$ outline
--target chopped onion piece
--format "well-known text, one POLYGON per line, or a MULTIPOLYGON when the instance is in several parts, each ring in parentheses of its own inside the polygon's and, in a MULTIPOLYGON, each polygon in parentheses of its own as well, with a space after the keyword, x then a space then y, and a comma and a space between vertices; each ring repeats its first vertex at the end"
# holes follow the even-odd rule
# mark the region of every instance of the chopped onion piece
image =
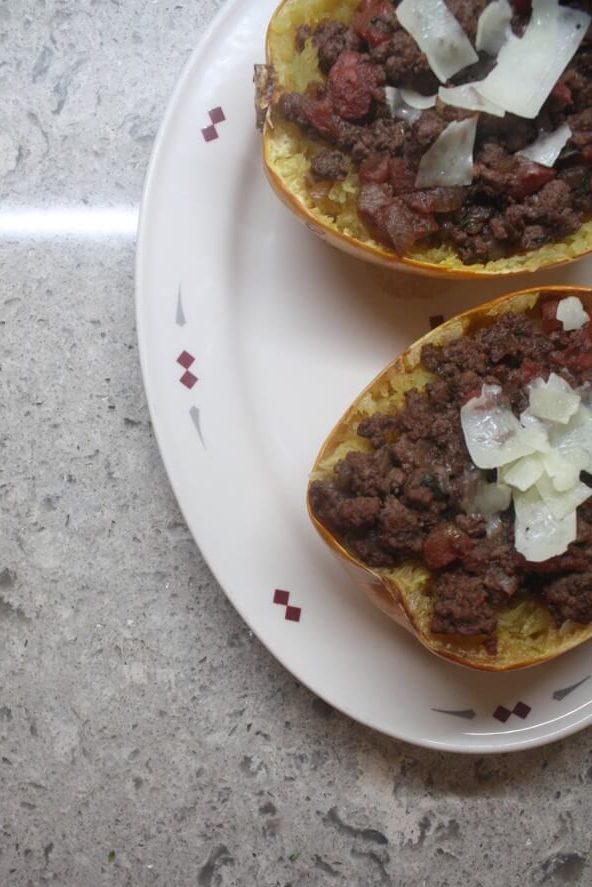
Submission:
POLYGON ((421 115, 421 111, 409 105, 403 100, 401 90, 391 86, 385 86, 385 97, 393 117, 404 120, 410 124, 414 123, 421 115))
POLYGON ((571 331, 579 329, 590 321, 590 317, 584 308, 580 299, 575 296, 570 296, 561 300, 558 305, 556 313, 556 318, 562 323, 564 331, 571 331))
POLYGON ((435 107, 437 96, 436 94, 429 96, 424 95, 411 89, 401 88, 400 93, 401 97, 406 104, 412 108, 420 110, 425 110, 435 107))
POLYGON ((576 413, 581 402, 579 395, 575 392, 567 382, 555 373, 551 373, 546 383, 542 378, 535 379, 530 385, 529 400, 530 412, 536 417, 549 420, 556 423, 567 424, 572 416, 576 413))
POLYGON ((537 482, 536 487, 541 497, 555 518, 561 520, 571 513, 575 514, 577 507, 589 498, 592 494, 592 489, 583 483, 579 482, 574 486, 564 491, 560 492, 555 489, 549 477, 544 473, 537 482))
POLYGON ((481 395, 477 398, 473 398, 461 408, 461 423, 467 448, 474 464, 483 469, 497 468, 533 452, 535 448, 532 444, 529 434, 514 415, 509 408, 500 404, 501 387, 494 385, 483 385, 481 395))
POLYGON ((455 74, 464 68, 478 61, 478 56, 462 28, 443 0, 403 0, 396 9, 396 14, 401 27, 411 35, 427 58, 430 67, 439 80, 444 83, 455 74))
POLYGON ((568 124, 564 123, 559 128, 552 132, 548 133, 542 132, 534 142, 517 152, 518 155, 547 167, 553 167, 561 152, 571 137, 572 132, 568 124))
POLYGON ((464 186, 471 184, 473 177, 473 153, 477 123, 477 116, 462 121, 450 123, 421 158, 416 183, 417 188, 464 186))
POLYGON ((476 83, 468 83, 449 88, 443 87, 439 87, 438 96, 445 104, 463 109, 486 113, 499 117, 505 116, 505 111, 498 106, 482 97, 476 89, 476 83))
POLYGON ((508 38, 513 12, 508 0, 493 0, 483 11, 479 17, 476 38, 476 49, 487 53, 492 56, 496 56, 508 38))
POLYGON ((514 495, 515 519, 515 547, 530 562, 541 562, 565 552, 569 544, 577 538, 577 522, 575 509, 561 519, 556 518, 542 499, 537 489, 533 488, 523 493, 518 491, 514 495))
POLYGON ((500 473, 500 477, 503 482, 522 491, 525 491, 536 483, 543 473, 545 468, 542 458, 539 454, 532 454, 521 458, 515 462, 503 467, 499 469, 500 473))
POLYGON ((559 5, 558 0, 533 0, 531 19, 521 39, 511 34, 499 53, 496 67, 491 72, 479 85, 479 93, 490 101, 519 116, 531 119, 536 117, 563 72, 573 57, 585 35, 591 20, 591 16, 582 11, 559 5))

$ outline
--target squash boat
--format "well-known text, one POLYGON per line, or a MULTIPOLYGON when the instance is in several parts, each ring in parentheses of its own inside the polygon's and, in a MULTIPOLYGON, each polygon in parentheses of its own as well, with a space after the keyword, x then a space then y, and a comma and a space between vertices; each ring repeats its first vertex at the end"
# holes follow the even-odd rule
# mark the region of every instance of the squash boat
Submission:
POLYGON ((548 661, 592 637, 592 446, 592 289, 554 287, 510 294, 445 322, 402 353, 361 393, 330 434, 312 468, 307 502, 313 524, 334 553, 348 566, 374 603, 437 655, 473 668, 502 672, 548 661))
POLYGON ((592 107, 592 83, 587 65, 590 16, 582 10, 559 5, 558 0, 533 0, 532 5, 504 0, 402 0, 283 0, 271 19, 267 34, 267 64, 256 66, 257 105, 265 170, 275 193, 302 222, 331 245, 373 263, 435 275, 482 277, 517 274, 561 265, 587 254, 592 248, 592 107))

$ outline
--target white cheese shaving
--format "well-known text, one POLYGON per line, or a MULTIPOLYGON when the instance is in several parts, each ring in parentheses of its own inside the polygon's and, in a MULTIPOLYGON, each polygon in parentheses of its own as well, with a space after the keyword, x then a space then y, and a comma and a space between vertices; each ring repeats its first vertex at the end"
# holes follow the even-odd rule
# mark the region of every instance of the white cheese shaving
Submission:
POLYGON ((530 119, 535 118, 568 64, 573 57, 586 33, 591 18, 586 12, 559 5, 558 0, 533 0, 531 19, 521 39, 511 34, 499 53, 496 67, 491 72, 479 85, 479 91, 482 96, 512 113, 530 119))
POLYGON ((451 122, 421 158, 416 183, 417 188, 444 186, 448 187, 470 185, 473 179, 473 153, 477 123, 477 116, 465 120, 451 122))
POLYGON ((571 331, 579 329, 590 321, 590 317, 584 309, 582 302, 577 296, 570 296, 561 300, 558 305, 556 313, 556 317, 562 324, 564 331, 571 331))
POLYGON ((406 104, 414 109, 423 110, 429 109, 434 107, 436 103, 437 95, 426 96, 414 90, 401 87, 400 92, 401 97, 406 104))
POLYGON ((553 447, 562 457, 580 470, 592 471, 592 410, 581 404, 577 411, 567 425, 552 428, 550 432, 550 440, 553 447))
POLYGON ((479 17, 476 38, 476 47, 478 51, 483 51, 492 56, 496 56, 508 38, 512 16, 512 8, 507 0, 496 0, 488 4, 479 17))
POLYGON ((548 424, 531 414, 528 408, 520 415, 520 423, 528 434, 528 438, 532 446, 532 452, 547 452, 551 449, 551 445, 548 434, 548 424))
POLYGON ((524 457, 510 464, 499 469, 500 478, 504 483, 520 490, 525 491, 536 483, 545 470, 545 466, 541 457, 539 454, 533 454, 524 457))
POLYGON ((556 518, 542 499, 536 487, 527 491, 514 493, 515 523, 515 547, 530 562, 541 562, 565 552, 569 544, 577 537, 577 520, 575 510, 560 519, 556 518))
POLYGON ((480 95, 476 88, 476 83, 472 82, 449 88, 445 87, 439 87, 438 96, 442 102, 448 105, 468 110, 486 113, 499 117, 505 116, 505 111, 501 108, 480 95))
POLYGON ((518 152, 517 154, 542 165, 548 167, 553 167, 561 152, 571 137, 572 132, 568 124, 564 123, 557 130, 547 133, 541 133, 535 141, 518 152))
POLYGON ((568 424, 569 420, 577 411, 581 401, 579 396, 566 381, 555 373, 551 373, 547 382, 540 378, 533 381, 529 388, 529 405, 530 413, 536 417, 562 424, 568 424))
POLYGON ((534 448, 528 433, 508 407, 502 405, 500 401, 502 390, 500 386, 492 385, 483 385, 481 395, 468 401, 461 409, 461 423, 466 444, 473 463, 483 469, 498 468, 533 452, 534 448))
POLYGON ((480 514, 488 517, 496 515, 506 510, 510 506, 512 499, 512 492, 509 486, 503 484, 493 483, 489 483, 482 481, 478 486, 470 502, 463 503, 464 510, 469 514, 480 514))
POLYGON ((536 483, 536 487, 541 497, 555 518, 561 520, 573 512, 575 514, 577 508, 592 495, 592 489, 581 482, 577 482, 575 486, 560 492, 555 489, 549 477, 544 473, 536 483))
POLYGON ((408 105, 404 100, 400 89, 390 86, 385 86, 385 95, 386 101, 390 109, 392 116, 398 119, 404 120, 410 124, 414 123, 421 115, 421 111, 408 105))
POLYGON ((396 14, 401 27, 411 35, 427 58, 430 68, 443 84, 464 68, 478 61, 478 56, 460 25, 443 0, 403 0, 396 9, 396 14))
POLYGON ((581 469, 578 465, 564 458, 559 451, 555 450, 541 456, 544 469, 556 491, 563 492, 573 487, 578 483, 581 469))

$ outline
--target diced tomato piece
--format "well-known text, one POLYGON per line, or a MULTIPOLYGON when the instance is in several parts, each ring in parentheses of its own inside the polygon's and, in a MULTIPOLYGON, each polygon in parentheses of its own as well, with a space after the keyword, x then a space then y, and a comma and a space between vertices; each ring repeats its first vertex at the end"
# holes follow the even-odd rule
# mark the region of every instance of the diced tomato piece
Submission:
POLYGON ((440 569, 449 565, 458 559, 466 557, 474 546, 475 542, 465 533, 452 524, 446 524, 437 527, 429 533, 423 544, 423 557, 429 569, 440 569))
POLYGON ((319 98, 313 98, 305 96, 303 103, 303 110, 307 120, 319 134, 328 138, 334 137, 337 123, 333 109, 331 99, 327 96, 319 98))
POLYGON ((360 38, 366 42, 371 49, 390 39, 393 30, 390 24, 393 20, 393 6, 389 0, 363 0, 353 19, 353 28, 360 38))
POLYGON ((554 169, 548 168, 536 163, 527 161, 521 164, 512 177, 509 189, 510 195, 516 199, 521 200, 530 195, 538 191, 546 184, 554 178, 556 174, 554 169))
POLYGON ((341 118, 351 121, 359 120, 368 114, 372 106, 373 94, 381 80, 382 74, 379 68, 370 62, 362 54, 349 50, 341 53, 331 70, 328 79, 328 91, 334 110, 341 118))
POLYGON ((360 165, 359 176, 360 182, 363 184, 373 183, 384 184, 389 180, 390 174, 390 157, 386 154, 372 154, 360 165))
POLYGON ((415 190, 416 173, 404 158, 400 157, 394 157, 390 159, 390 181, 395 195, 406 194, 415 190))
POLYGON ((559 299, 555 298, 543 298, 539 299, 539 306, 541 314, 541 325, 544 332, 548 333, 562 329, 562 323, 558 321, 556 316, 559 299))

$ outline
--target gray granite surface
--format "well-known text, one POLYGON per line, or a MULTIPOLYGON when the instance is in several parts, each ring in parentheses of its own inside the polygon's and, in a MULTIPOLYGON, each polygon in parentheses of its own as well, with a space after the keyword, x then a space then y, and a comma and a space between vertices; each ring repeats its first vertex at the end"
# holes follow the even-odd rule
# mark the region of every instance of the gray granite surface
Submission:
MULTIPOLYGON (((591 884, 592 751, 589 731, 539 751, 478 759, 431 752, 388 740, 345 719, 296 683, 249 633, 208 572, 177 510, 152 434, 142 390, 135 334, 133 291, 133 220, 154 135, 179 70, 220 1, 4 0, 0 4, 0 229, 0 886, 7 887, 128 885, 284 887, 302 885, 428 885, 432 887, 591 884), (115 220, 121 232, 75 237, 48 230, 47 217, 26 234, 8 223, 14 210, 126 206, 115 220)), ((49 217, 66 229, 68 215, 49 217)))

